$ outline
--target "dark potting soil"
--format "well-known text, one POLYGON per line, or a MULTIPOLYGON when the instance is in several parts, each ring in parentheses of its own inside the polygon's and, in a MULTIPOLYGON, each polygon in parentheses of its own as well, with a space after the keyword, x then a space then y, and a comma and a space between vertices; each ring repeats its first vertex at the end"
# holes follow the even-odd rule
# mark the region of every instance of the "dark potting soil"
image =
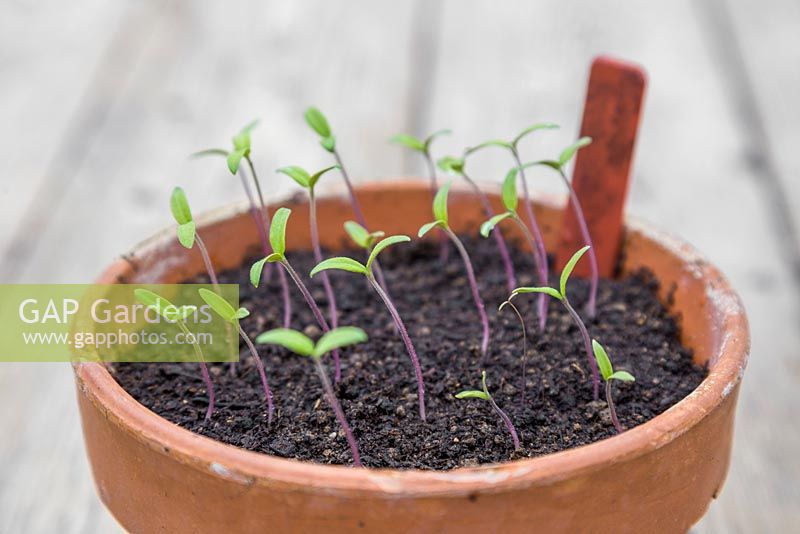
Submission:
MULTIPOLYGON (((369 342, 342 350, 342 379, 335 389, 357 440, 364 465, 372 467, 446 469, 548 454, 615 436, 601 387, 601 399, 593 402, 590 369, 578 329, 558 302, 550 302, 546 331, 536 330, 535 295, 524 295, 514 299, 527 321, 528 343, 522 396, 522 332, 517 318, 510 309, 496 310, 509 293, 494 241, 466 238, 491 323, 491 345, 484 361, 480 358, 480 325, 460 258, 452 249, 446 265, 440 264, 438 246, 423 241, 391 247, 380 258, 391 294, 420 356, 426 390, 427 423, 418 416, 417 391, 412 365, 388 313, 361 275, 330 271, 340 315, 339 324, 360 326, 369 334, 369 342), (515 453, 508 431, 488 403, 480 400, 455 400, 454 394, 464 389, 480 389, 481 368, 486 370, 489 390, 515 424, 523 446, 515 453)), ((217 409, 209 422, 204 422, 207 395, 197 364, 117 364, 113 370, 119 383, 142 404, 163 417, 194 432, 252 451, 321 463, 352 464, 352 458, 344 436, 326 400, 311 361, 273 346, 259 346, 276 404, 275 420, 269 428, 259 376, 242 344, 242 362, 237 365, 236 376, 229 375, 226 363, 210 365, 217 394, 217 409)), ((622 425, 629 429, 658 415, 691 392, 705 376, 705 369, 692 364, 691 351, 679 344, 677 324, 656 297, 657 281, 646 271, 618 280, 601 280, 596 319, 586 321, 591 335, 605 345, 616 369, 629 370, 637 382, 613 384, 613 396, 622 425)), ((274 273, 271 282, 256 290, 249 285, 248 266, 220 275, 221 282, 241 284, 240 303, 252 312, 241 324, 251 337, 282 324, 280 288, 274 273)), ((293 325, 315 339, 321 332, 297 290, 292 286, 293 325)), ((520 285, 534 285, 529 254, 513 247, 512 253, 520 285)), ((567 288, 572 304, 581 313, 588 291, 587 280, 572 278, 567 288)), ((311 253, 290 253, 289 259, 301 274, 313 267, 311 253)), ((327 304, 320 280, 306 281, 322 310, 327 314, 327 304)), ((333 377, 333 359, 326 355, 324 362, 333 377)))

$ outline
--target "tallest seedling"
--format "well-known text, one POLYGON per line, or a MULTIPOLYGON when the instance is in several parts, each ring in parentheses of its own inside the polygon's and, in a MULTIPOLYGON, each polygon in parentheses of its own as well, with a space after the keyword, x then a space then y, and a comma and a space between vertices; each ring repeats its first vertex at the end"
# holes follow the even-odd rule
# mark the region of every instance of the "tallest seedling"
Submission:
MULTIPOLYGON (((248 199, 252 215, 261 241, 264 254, 269 255, 271 251, 267 238, 270 232, 270 218, 261 188, 260 183, 250 156, 251 152, 251 132, 257 125, 259 121, 254 119, 232 138, 233 149, 229 151, 218 148, 208 149, 195 153, 193 156, 220 155, 226 158, 227 167, 231 174, 240 176, 242 185, 248 199), (257 194, 258 200, 258 207, 247 183, 245 172, 241 166, 242 158, 248 164, 257 194)), ((283 321, 285 328, 289 326, 291 319, 291 302, 289 298, 289 288, 285 273, 279 270, 279 277, 282 290, 284 313, 283 321)), ((267 272, 268 280, 271 272, 271 265, 267 272)))
POLYGON ((573 157, 578 150, 590 144, 592 140, 590 137, 582 137, 578 141, 564 149, 560 154, 557 160, 545 160, 528 163, 519 168, 521 173, 524 168, 536 166, 545 166, 554 170, 559 174, 569 193, 571 206, 578 222, 581 234, 585 245, 589 247, 589 255, 591 278, 590 294, 587 303, 587 313, 590 318, 594 318, 596 311, 596 299, 599 277, 597 260, 588 226, 580 203, 576 193, 565 173, 564 168, 573 157))

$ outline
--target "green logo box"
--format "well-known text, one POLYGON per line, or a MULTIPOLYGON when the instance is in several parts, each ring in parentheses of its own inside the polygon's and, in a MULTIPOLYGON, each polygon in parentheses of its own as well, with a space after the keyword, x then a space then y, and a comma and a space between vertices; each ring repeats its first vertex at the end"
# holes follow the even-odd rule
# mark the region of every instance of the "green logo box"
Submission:
POLYGON ((0 285, 0 362, 199 362, 230 362, 239 360, 239 334, 237 322, 224 321, 199 295, 199 289, 204 288, 217 293, 236 309, 239 305, 239 286, 235 284, 221 284, 217 287, 207 284, 125 284, 103 285, 73 284, 21 284, 17 285, 0 285), (157 307, 142 301, 135 290, 147 290, 158 297, 157 307))

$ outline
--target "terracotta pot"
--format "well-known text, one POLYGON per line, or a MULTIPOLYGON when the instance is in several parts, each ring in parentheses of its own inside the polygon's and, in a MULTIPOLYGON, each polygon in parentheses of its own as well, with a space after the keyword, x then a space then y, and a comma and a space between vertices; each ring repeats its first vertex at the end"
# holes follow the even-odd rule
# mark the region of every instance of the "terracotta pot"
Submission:
MULTIPOLYGON (((124 527, 133 532, 380 532, 684 532, 701 517, 722 486, 729 463, 736 398, 749 351, 748 326, 742 304, 721 273, 685 244, 638 223, 627 223, 623 244, 623 273, 646 265, 660 278, 664 294, 675 289, 669 302, 673 313, 680 315, 684 343, 693 349, 697 363, 709 363, 710 373, 694 392, 661 415, 618 436, 561 453, 500 464, 440 472, 323 466, 245 451, 186 431, 149 411, 125 392, 101 364, 77 364, 74 368, 86 446, 100 498, 124 527)), ((201 259, 179 247, 172 229, 136 247, 132 256, 114 263, 100 278, 100 282, 175 282, 202 271, 201 259)), ((413 234, 430 216, 430 196, 425 182, 376 183, 357 190, 371 225, 391 233, 413 234)), ((229 209, 203 219, 200 230, 220 268, 233 268, 260 247, 248 213, 229 209)), ((323 245, 337 248, 343 241, 342 223, 352 215, 348 204, 341 196, 329 196, 318 201, 323 245)), ((474 232, 483 216, 480 205, 472 195, 456 190, 451 196, 451 219, 455 230, 474 232)), ((287 237, 289 250, 308 246, 307 205, 288 203, 294 210, 287 237)), ((552 203, 536 205, 549 249, 556 246, 561 210, 552 203)))

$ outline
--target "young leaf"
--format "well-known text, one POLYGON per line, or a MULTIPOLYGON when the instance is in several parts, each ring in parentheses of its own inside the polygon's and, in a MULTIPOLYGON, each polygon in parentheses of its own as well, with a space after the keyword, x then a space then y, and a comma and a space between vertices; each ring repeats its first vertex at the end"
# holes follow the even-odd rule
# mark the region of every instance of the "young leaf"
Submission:
POLYGON ((412 240, 408 236, 402 235, 393 235, 383 239, 377 243, 369 255, 366 265, 366 269, 369 271, 373 262, 377 258, 378 254, 386 248, 392 245, 404 242, 408 242, 412 240))
POLYGON ((449 129, 442 129, 434 132, 427 137, 424 142, 424 146, 425 150, 428 150, 433 140, 438 137, 442 135, 448 135, 453 132, 449 129))
POLYGON ((321 138, 320 143, 323 148, 329 152, 333 153, 335 149, 335 139, 333 135, 321 138))
POLYGON ((354 221, 346 221, 344 224, 344 228, 346 232, 356 245, 365 249, 369 248, 370 233, 361 225, 354 221))
POLYGON ((313 352, 313 356, 318 358, 335 349, 367 341, 367 335, 362 329, 355 327, 340 327, 329 331, 322 336, 318 341, 313 352))
POLYGON ((449 190, 452 183, 451 179, 443 185, 436 194, 433 201, 433 211, 435 219, 446 224, 448 223, 448 211, 447 206, 449 190))
POLYGON ((309 182, 309 186, 312 190, 316 184, 321 176, 331 170, 335 168, 340 168, 339 165, 333 165, 323 169, 319 171, 310 176, 308 182, 309 182))
POLYGON ((604 381, 608 381, 614 373, 611 362, 604 348, 600 343, 593 339, 592 342, 592 349, 602 377, 604 381))
POLYGON ((483 223, 480 228, 480 233, 484 238, 488 237, 491 232, 497 224, 503 220, 512 216, 512 212, 506 212, 499 214, 492 217, 488 220, 483 223))
POLYGON ((558 160, 560 165, 563 166, 570 160, 579 149, 589 145, 592 141, 592 137, 582 137, 577 141, 573 144, 564 149, 560 154, 558 160))
POLYGON ((458 393, 454 396, 458 399, 464 399, 475 398, 489 401, 489 396, 484 391, 476 390, 466 390, 458 393))
POLYGON ((173 190, 170 201, 170 207, 174 218, 179 225, 186 224, 193 221, 192 214, 185 193, 182 188, 176 186, 173 190))
POLYGON ((563 300, 563 296, 556 289, 548 287, 520 287, 513 290, 510 299, 519 294, 534 293, 544 293, 550 296, 559 300, 563 300))
POLYGON ((311 278, 321 271, 335 269, 367 275, 367 267, 357 261, 347 257, 333 257, 322 261, 314 267, 310 273, 311 278))
POLYGON ((518 205, 518 199, 516 185, 517 169, 515 168, 508 172, 503 184, 501 193, 503 204, 509 212, 515 213, 518 205))
POLYGON ((613 379, 622 381, 631 382, 635 381, 635 378, 629 372, 620 370, 622 371, 617 371, 610 375, 609 379, 613 379))
POLYGON ((177 227, 177 233, 178 239, 182 246, 188 249, 192 248, 195 240, 196 234, 196 229, 194 221, 190 221, 177 227))
POLYGON ((256 337, 255 342, 259 344, 272 344, 281 346, 301 356, 312 356, 314 352, 314 343, 309 337, 295 330, 283 328, 278 328, 262 333, 256 337))
POLYGON ((271 222, 269 239, 273 252, 282 256, 285 254, 285 235, 287 222, 291 212, 290 208, 281 207, 274 214, 271 222))
POLYGON ((227 165, 230 172, 235 175, 238 171, 241 161, 245 154, 246 150, 244 149, 238 149, 231 152, 227 155, 227 165))
POLYGON ((442 170, 449 173, 454 174, 462 174, 464 169, 465 161, 463 158, 458 158, 451 156, 446 156, 437 160, 437 166, 442 170))
POLYGON ((560 290, 562 295, 566 295, 566 284, 575 266, 584 254, 591 248, 587 245, 576 252, 565 265, 560 277, 560 290))
POLYGON ((421 227, 418 232, 418 237, 421 238, 431 230, 436 227, 442 225, 441 221, 437 220, 426 224, 421 227))
POLYGON ((405 134, 399 134, 390 138, 390 142, 402 145, 410 149, 422 152, 426 151, 426 144, 421 140, 413 136, 405 134))
POLYGON ((154 310, 169 321, 174 321, 179 312, 178 308, 165 298, 147 289, 138 288, 134 290, 134 295, 141 303, 154 310))
POLYGON ((228 155, 228 151, 223 149, 215 148, 207 149, 195 152, 190 157, 202 157, 212 155, 227 157, 228 155))
POLYGON ((250 281, 252 285, 256 288, 259 286, 261 279, 264 266, 267 261, 267 257, 257 261, 251 266, 250 273, 250 281))
POLYGON ((556 124, 552 123, 539 123, 531 126, 525 129, 517 135, 514 139, 511 144, 515 147, 522 139, 531 133, 543 129, 556 129, 560 127, 556 124))
POLYGON ((331 136, 331 131, 326 118, 318 108, 312 106, 306 109, 304 116, 307 123, 311 128, 323 138, 327 138, 331 136))
POLYGON ((288 166, 286 167, 278 168, 276 172, 284 174, 291 178, 301 186, 305 188, 310 188, 310 176, 307 171, 298 166, 288 166))
MULTIPOLYGON (((235 322, 238 317, 238 310, 234 309, 223 297, 214 292, 204 288, 199 288, 199 296, 218 314, 225 320, 229 322, 235 322)), ((240 308, 241 311, 244 308, 240 308)))

